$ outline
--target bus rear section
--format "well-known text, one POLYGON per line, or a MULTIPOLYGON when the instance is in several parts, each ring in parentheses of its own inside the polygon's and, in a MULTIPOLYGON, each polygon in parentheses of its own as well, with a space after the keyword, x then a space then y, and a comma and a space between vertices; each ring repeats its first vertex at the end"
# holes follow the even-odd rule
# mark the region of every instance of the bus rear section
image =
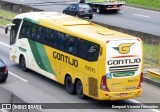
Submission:
POLYGON ((100 99, 107 100, 118 100, 129 99, 133 98, 138 97, 142 94, 142 80, 143 58, 143 52, 142 54, 143 48, 142 43, 140 39, 122 39, 120 40, 111 40, 106 42, 106 69, 105 73, 101 76, 100 75, 101 80, 100 85, 100 99))

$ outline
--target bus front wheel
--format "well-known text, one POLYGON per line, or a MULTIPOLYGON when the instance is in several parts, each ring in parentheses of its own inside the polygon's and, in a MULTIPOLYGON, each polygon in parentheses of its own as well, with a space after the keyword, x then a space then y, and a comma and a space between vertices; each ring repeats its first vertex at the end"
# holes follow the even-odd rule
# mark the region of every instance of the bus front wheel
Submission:
POLYGON ((71 76, 67 76, 65 80, 65 87, 68 93, 70 94, 74 94, 75 88, 73 82, 72 84, 72 80, 71 76))
POLYGON ((27 70, 25 58, 23 55, 20 57, 20 62, 19 63, 22 70, 26 72, 27 70))
POLYGON ((79 79, 78 82, 76 84, 76 90, 77 96, 81 99, 85 99, 85 95, 83 93, 83 86, 81 81, 79 79))

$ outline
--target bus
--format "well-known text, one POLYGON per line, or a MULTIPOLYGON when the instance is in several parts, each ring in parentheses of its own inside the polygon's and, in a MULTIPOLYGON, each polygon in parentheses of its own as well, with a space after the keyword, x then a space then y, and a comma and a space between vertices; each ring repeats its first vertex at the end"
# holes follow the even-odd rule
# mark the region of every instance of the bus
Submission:
POLYGON ((130 99, 141 96, 142 92, 143 62, 143 45, 141 39, 136 37, 115 31, 109 29, 89 21, 56 12, 28 12, 16 16, 11 24, 6 25, 5 32, 8 33, 8 27, 11 27, 10 34, 10 48, 9 52, 11 60, 19 64, 21 69, 24 71, 30 69, 51 79, 64 85, 66 90, 69 94, 77 94, 78 97, 82 99, 86 96, 99 100, 117 100, 130 99))

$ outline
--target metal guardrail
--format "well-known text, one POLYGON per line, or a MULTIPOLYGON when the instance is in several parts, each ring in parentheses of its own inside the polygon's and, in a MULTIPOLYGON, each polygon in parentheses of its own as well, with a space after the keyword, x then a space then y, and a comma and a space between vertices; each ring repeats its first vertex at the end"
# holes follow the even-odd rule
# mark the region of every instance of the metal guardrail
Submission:
POLYGON ((160 78, 160 72, 156 72, 152 70, 147 70, 150 75, 157 78, 160 78))

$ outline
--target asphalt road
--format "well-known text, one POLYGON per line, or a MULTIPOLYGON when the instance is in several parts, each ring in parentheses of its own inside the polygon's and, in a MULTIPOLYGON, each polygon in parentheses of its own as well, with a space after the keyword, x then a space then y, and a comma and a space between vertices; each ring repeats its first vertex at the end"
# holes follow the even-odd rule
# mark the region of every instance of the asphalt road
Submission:
MULTIPOLYGON (((25 101, 29 103, 97 103, 99 101, 94 100, 90 98, 83 100, 79 99, 76 95, 70 95, 66 92, 64 87, 58 83, 47 78, 46 78, 39 74, 32 71, 27 72, 23 72, 20 68, 19 65, 13 62, 9 59, 9 51, 8 53, 9 47, 9 35, 5 35, 4 33, 4 29, 0 29, 0 56, 4 62, 8 65, 9 69, 9 76, 7 82, 3 83, 0 84, 0 86, 7 89, 12 92, 25 101)), ((160 96, 159 98, 160 89, 157 87, 152 85, 145 82, 143 84, 143 95, 140 97, 133 100, 130 100, 116 101, 113 103, 160 103, 160 96)), ((68 111, 68 112, 72 111, 77 112, 81 112, 85 111, 92 112, 107 112, 105 111, 112 112, 160 112, 160 110, 152 109, 101 109, 86 109, 88 110, 82 109, 62 109, 54 110, 56 109, 52 110, 41 110, 44 112, 54 112, 52 111, 58 112, 56 111, 64 112, 68 111)), ((104 106, 109 106, 114 102, 108 101, 104 101, 102 105, 95 105, 93 104, 93 108, 94 107, 100 108, 104 106)))
MULTIPOLYGON (((96 21, 110 25, 121 27, 137 31, 139 31, 151 34, 160 36, 160 16, 160 12, 147 10, 136 8, 124 6, 122 10, 117 14, 109 13, 102 14, 98 14, 94 13, 94 15, 93 20, 96 21)), ((76 1, 78 0, 44 0, 23 0, 3 0, 6 1, 13 2, 15 3, 27 5, 33 7, 42 9, 48 11, 56 11, 60 12, 71 3, 76 1), (63 2, 66 1, 68 2, 63 2), (37 5, 39 6, 36 6, 37 5)))

